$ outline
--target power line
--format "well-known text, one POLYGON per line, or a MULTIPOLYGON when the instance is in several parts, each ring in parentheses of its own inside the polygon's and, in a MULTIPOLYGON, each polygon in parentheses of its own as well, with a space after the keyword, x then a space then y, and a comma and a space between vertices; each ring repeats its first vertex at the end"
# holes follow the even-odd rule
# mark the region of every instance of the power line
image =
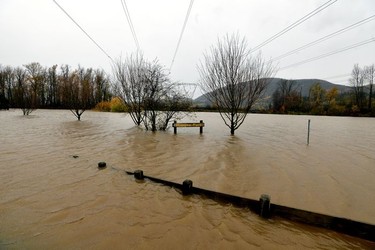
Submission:
POLYGON ((330 82, 337 84, 341 84, 349 82, 349 78, 341 78, 343 79, 334 80, 330 80, 330 82))
POLYGON ((250 52, 251 53, 261 48, 274 40, 292 29, 296 27, 302 23, 306 21, 317 14, 323 10, 327 8, 334 3, 338 1, 339 0, 330 0, 328 1, 311 12, 304 16, 285 28, 276 34, 272 36, 260 44, 251 49, 250 52))
POLYGON ((351 74, 343 74, 339 75, 326 77, 320 78, 322 79, 329 80, 330 79, 334 79, 346 77, 351 76, 351 74))
POLYGON ((132 35, 136 45, 138 51, 140 51, 140 47, 139 44, 134 27, 134 26, 131 19, 129 11, 127 7, 126 0, 121 0, 122 7, 128 23, 131 30, 132 35))
POLYGON ((194 2, 194 0, 191 0, 185 17, 184 23, 182 27, 182 28, 177 45, 174 53, 172 61, 170 66, 169 71, 171 71, 173 65, 175 60, 176 55, 180 45, 185 28, 188 21, 189 16, 194 2))
POLYGON ((338 50, 324 54, 311 58, 295 63, 281 68, 278 70, 282 70, 297 66, 310 62, 324 58, 336 54, 352 49, 365 45, 372 42, 375 42, 375 38, 370 38, 372 39, 365 40, 361 42, 354 44, 348 46, 338 50))
POLYGON ((81 30, 99 49, 113 62, 113 60, 99 44, 84 30, 64 9, 64 8, 57 3, 56 0, 53 0, 54 3, 69 17, 81 30))
POLYGON ((327 40, 333 37, 338 35, 355 28, 359 26, 369 22, 375 20, 375 15, 373 15, 353 24, 334 32, 318 39, 314 41, 304 45, 296 49, 290 51, 274 58, 269 61, 274 61, 279 60, 286 57, 298 52, 302 50, 322 42, 327 40))

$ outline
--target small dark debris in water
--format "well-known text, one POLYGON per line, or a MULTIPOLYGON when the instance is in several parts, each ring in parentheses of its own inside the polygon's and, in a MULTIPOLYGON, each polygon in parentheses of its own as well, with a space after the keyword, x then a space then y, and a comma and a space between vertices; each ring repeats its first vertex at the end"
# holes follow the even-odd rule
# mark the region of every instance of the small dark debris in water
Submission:
POLYGON ((71 157, 75 158, 75 159, 79 157, 78 155, 74 155, 71 157))
POLYGON ((101 169, 107 168, 106 167, 106 162, 99 162, 98 164, 98 168, 101 169))

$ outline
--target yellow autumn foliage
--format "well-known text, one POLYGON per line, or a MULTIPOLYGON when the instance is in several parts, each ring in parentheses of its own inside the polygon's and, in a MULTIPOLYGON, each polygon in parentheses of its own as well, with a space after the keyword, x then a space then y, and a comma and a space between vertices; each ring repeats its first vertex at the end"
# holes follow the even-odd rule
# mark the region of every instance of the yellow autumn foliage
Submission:
POLYGON ((113 97, 115 98, 112 98, 110 103, 111 111, 112 112, 127 112, 127 108, 125 104, 124 103, 121 98, 117 97, 113 97))
POLYGON ((120 97, 114 97, 110 100, 112 101, 104 101, 100 102, 95 106, 94 110, 102 112, 127 112, 127 109, 120 97))

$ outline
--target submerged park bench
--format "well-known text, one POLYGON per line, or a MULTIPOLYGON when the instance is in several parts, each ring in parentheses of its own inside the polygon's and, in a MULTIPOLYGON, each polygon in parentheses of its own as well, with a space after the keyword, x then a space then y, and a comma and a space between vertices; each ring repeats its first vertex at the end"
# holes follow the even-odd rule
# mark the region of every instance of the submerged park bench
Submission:
POLYGON ((177 134, 177 128, 180 127, 199 127, 200 134, 204 133, 203 132, 203 128, 205 124, 204 125, 203 120, 199 120, 201 121, 198 123, 177 123, 177 121, 175 120, 172 125, 174 129, 174 134, 177 134))

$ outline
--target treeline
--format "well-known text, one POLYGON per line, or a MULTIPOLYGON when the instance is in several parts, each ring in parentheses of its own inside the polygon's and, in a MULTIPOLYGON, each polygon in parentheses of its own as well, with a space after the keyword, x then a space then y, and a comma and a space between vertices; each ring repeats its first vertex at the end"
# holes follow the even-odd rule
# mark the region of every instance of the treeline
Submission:
MULTIPOLYGON (((115 65, 112 80, 103 70, 81 67, 73 68, 68 65, 45 67, 35 62, 19 67, 4 66, 0 65, 0 109, 20 108, 25 116, 37 108, 70 109, 79 120, 84 111, 95 107, 101 110, 110 111, 128 111, 136 125, 143 123, 146 128, 152 130, 165 129, 171 119, 177 118, 178 112, 190 110, 191 102, 184 93, 177 91, 176 84, 171 83, 164 69, 157 61, 149 62, 142 57, 129 57, 124 62, 118 61, 115 65)), ((366 115, 375 116, 373 85, 375 74, 375 64, 361 68, 357 63, 353 68, 349 81, 351 86, 350 91, 342 93, 336 88, 326 90, 318 83, 311 86, 309 90, 308 96, 303 96, 301 86, 292 80, 281 80, 273 94, 268 108, 263 112, 297 114, 334 115, 366 115)), ((217 111, 216 107, 209 111, 217 111)), ((200 111, 207 111, 205 108, 200 111)))
POLYGON ((272 103, 270 106, 269 110, 274 113, 305 113, 319 115, 349 115, 353 116, 360 115, 375 115, 374 103, 373 84, 375 76, 375 69, 374 65, 367 66, 362 69, 357 63, 353 68, 349 81, 351 86, 350 91, 342 93, 335 87, 326 91, 318 82, 310 87, 308 96, 302 96, 301 89, 299 85, 294 80, 284 80, 280 81, 277 88, 272 96, 272 103))
POLYGON ((21 108, 26 115, 38 108, 61 108, 74 110, 77 109, 87 109, 92 108, 98 103, 102 101, 108 101, 112 98, 111 90, 110 79, 102 69, 85 68, 80 66, 74 69, 68 65, 54 65, 50 67, 44 67, 36 62, 34 62, 20 67, 0 66, 0 108, 4 109, 15 108, 21 108))
POLYGON ((148 131, 165 130, 172 119, 179 119, 187 115, 191 104, 191 99, 187 98, 187 94, 179 90, 178 84, 170 81, 168 72, 157 60, 151 61, 146 60, 141 53, 127 57, 124 61, 120 59, 113 65, 114 73, 112 79, 102 70, 80 67, 73 69, 68 65, 44 67, 37 63, 30 63, 22 67, 0 66, 0 109, 18 108, 22 109, 24 115, 28 115, 37 108, 55 108, 68 109, 80 120, 82 115, 86 110, 94 108, 101 111, 128 112, 136 125, 143 125, 148 131))

